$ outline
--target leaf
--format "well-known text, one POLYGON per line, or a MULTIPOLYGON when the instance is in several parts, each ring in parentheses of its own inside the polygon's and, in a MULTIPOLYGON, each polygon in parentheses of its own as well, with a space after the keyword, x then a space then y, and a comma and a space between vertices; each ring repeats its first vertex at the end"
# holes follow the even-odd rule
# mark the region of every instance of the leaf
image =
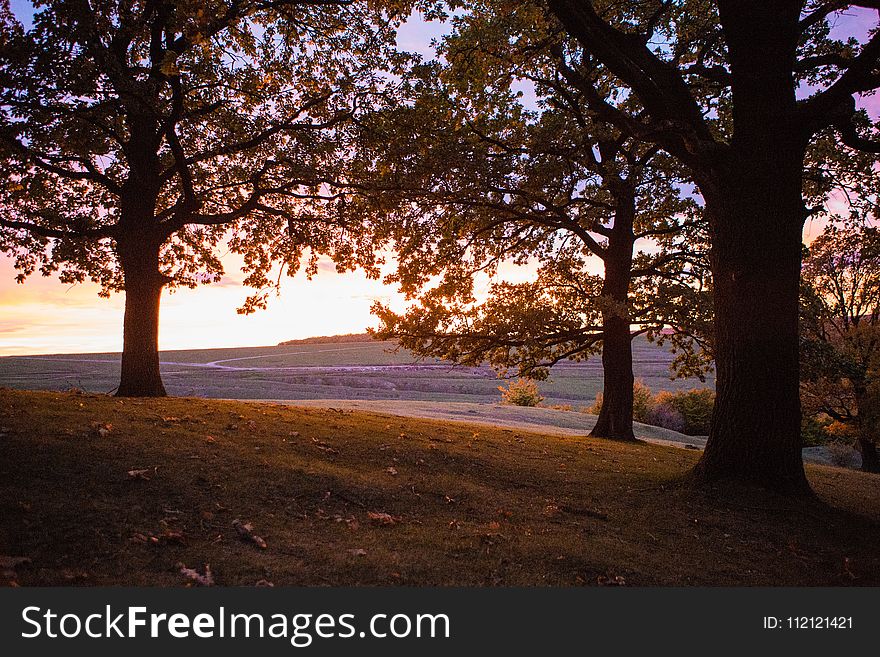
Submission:
POLYGON ((151 469, 134 469, 127 472, 129 478, 134 479, 139 479, 148 481, 152 478, 149 475, 151 469))
POLYGON ((389 467, 384 471, 388 474, 392 476, 397 476, 398 474, 398 470, 393 467, 389 467))
POLYGON ((618 575, 612 576, 599 575, 597 578, 597 584, 600 586, 626 586, 626 582, 624 577, 618 575))
POLYGON ((372 523, 381 526, 392 526, 397 524, 401 521, 400 517, 393 516, 384 512, 374 512, 370 511, 367 515, 372 523))
POLYGON ((192 582, 201 586, 213 586, 215 582, 209 564, 205 564, 205 571, 204 575, 200 574, 196 569, 188 568, 182 563, 178 563, 176 566, 182 575, 192 582))
POLYGON ((239 536, 243 541, 252 543, 261 549, 267 549, 267 543, 262 537, 254 533, 254 529, 252 523, 242 523, 239 519, 235 519, 232 524, 239 536))
POLYGON ((132 535, 129 540, 133 543, 141 543, 158 546, 173 545, 185 545, 185 537, 183 532, 165 529, 161 534, 156 535, 137 532, 132 535))
POLYGON ((339 454, 339 451, 334 448, 330 445, 317 439, 318 438, 312 438, 312 442, 314 443, 317 448, 329 454, 334 455, 339 454))
POLYGON ((178 53, 170 49, 165 51, 164 55, 159 67, 162 74, 171 77, 177 76, 180 74, 180 70, 177 64, 178 53))
POLYGON ((348 553, 353 556, 364 556, 368 555, 366 550, 361 548, 356 548, 358 549, 351 549, 347 550, 348 553))
POLYGON ((90 428, 91 429, 90 436, 98 438, 105 438, 111 433, 113 429, 113 425, 108 423, 102 423, 97 421, 91 423, 90 428))
POLYGON ((0 555, 0 569, 7 570, 13 570, 19 566, 31 564, 31 559, 28 557, 13 557, 0 555))

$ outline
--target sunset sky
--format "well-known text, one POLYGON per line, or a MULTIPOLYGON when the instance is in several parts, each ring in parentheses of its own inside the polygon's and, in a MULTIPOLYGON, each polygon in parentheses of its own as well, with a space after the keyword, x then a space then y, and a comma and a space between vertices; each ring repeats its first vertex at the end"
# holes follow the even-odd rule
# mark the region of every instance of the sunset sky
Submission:
MULTIPOLYGON (((171 349, 271 345, 288 339, 363 331, 368 326, 376 324, 369 308, 375 300, 390 302, 400 309, 403 301, 394 288, 369 280, 361 273, 337 274, 330 262, 323 263, 318 274, 309 282, 301 275, 284 283, 281 296, 270 300, 269 309, 247 316, 235 313, 250 290, 239 285, 242 278, 235 260, 227 257, 224 261, 227 274, 221 283, 163 295, 160 325, 160 349, 171 349)), ((123 296, 118 294, 108 300, 98 299, 96 285, 67 286, 53 277, 32 276, 24 285, 15 284, 12 261, 0 253, 0 356, 46 353, 70 353, 120 350, 122 345, 123 296)), ((430 54, 430 39, 443 31, 441 26, 414 21, 399 35, 402 48, 430 54)), ((854 16, 842 20, 839 29, 857 35, 869 24, 865 16, 854 16)), ((508 276, 522 281, 534 268, 519 269, 507 268, 508 276)), ((822 227, 813 221, 805 226, 805 238, 808 242, 822 227)), ((14 0, 11 5, 18 15, 27 15, 29 4, 14 0)))

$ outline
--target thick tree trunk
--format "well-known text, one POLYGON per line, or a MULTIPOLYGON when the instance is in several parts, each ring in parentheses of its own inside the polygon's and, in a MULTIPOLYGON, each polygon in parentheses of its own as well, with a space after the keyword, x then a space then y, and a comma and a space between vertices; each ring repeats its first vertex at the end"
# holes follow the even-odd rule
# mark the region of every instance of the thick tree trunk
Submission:
POLYGON ((630 327, 627 319, 617 316, 606 318, 603 329, 602 361, 603 365, 603 392, 601 409, 596 424, 589 435, 622 440, 634 440, 633 423, 633 392, 634 378, 632 366, 632 353, 630 327))
POLYGON ((809 492, 801 455, 798 343, 798 301, 803 213, 801 192, 805 139, 797 130, 795 95, 791 72, 796 42, 797 9, 793 10, 794 19, 770 3, 722 3, 722 21, 730 53, 734 107, 734 133, 729 152, 714 173, 710 184, 701 184, 711 225, 716 344, 717 394, 708 443, 694 474, 701 481, 728 479, 753 482, 768 488, 795 493, 809 492))
POLYGON ((880 422, 876 407, 876 398, 869 392, 867 386, 863 380, 854 382, 854 390, 857 409, 858 429, 858 443, 862 461, 862 471, 880 474, 880 458, 878 454, 875 439, 880 422))
POLYGON ((880 473, 880 457, 877 450, 876 444, 872 436, 861 430, 858 436, 859 449, 861 454, 862 462, 861 469, 866 472, 876 473, 880 473))
POLYGON ((633 429, 633 388, 634 382, 628 297, 632 273, 633 247, 634 243, 633 224, 635 213, 635 188, 631 183, 619 179, 613 187, 616 202, 615 219, 604 256, 605 272, 602 293, 607 306, 603 311, 602 361, 603 365, 603 391, 602 404, 596 424, 591 432, 591 436, 623 440, 635 440, 633 429))
POLYGON ((165 396, 166 392, 161 379, 158 346, 158 330, 160 298, 166 279, 159 271, 159 256, 160 242, 155 239, 126 242, 119 241, 117 247, 124 274, 125 296, 124 332, 120 382, 116 395, 128 397, 156 397, 165 396))

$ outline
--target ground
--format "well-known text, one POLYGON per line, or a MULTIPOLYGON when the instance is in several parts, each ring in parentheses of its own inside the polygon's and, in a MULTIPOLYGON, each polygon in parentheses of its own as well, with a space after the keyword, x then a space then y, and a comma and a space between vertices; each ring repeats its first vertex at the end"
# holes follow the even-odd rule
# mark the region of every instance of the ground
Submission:
MULTIPOLYGON (((503 383, 489 367, 457 367, 433 359, 421 360, 405 350, 396 350, 392 342, 310 342, 303 344, 258 347, 172 351, 161 351, 163 381, 170 395, 235 399, 365 399, 492 403, 500 400, 499 384, 503 383)), ((0 383, 11 388, 64 390, 74 387, 91 392, 113 392, 119 383, 120 357, 119 353, 16 356, 0 358, 0 383)), ((550 380, 540 383, 541 394, 546 397, 546 404, 566 404, 576 409, 592 405, 602 385, 601 359, 593 358, 585 362, 564 362, 554 366, 550 380)), ((635 375, 654 391, 686 389, 711 385, 711 376, 705 384, 696 378, 671 380, 669 367, 674 355, 639 336, 633 342, 635 375)))
POLYGON ((352 411, 197 399, 128 400, 89 394, 12 391, 0 389, 0 571, 4 582, 22 585, 187 585, 204 576, 206 563, 218 585, 659 585, 880 585, 880 489, 877 476, 815 465, 807 468, 817 501, 793 501, 754 491, 694 490, 681 481, 697 457, 693 451, 643 443, 631 444, 352 411))

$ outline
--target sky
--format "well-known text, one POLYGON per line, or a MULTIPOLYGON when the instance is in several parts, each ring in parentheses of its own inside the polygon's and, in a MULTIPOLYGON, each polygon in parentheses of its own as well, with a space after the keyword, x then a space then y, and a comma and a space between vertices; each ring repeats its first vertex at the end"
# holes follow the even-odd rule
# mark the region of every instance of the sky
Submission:
MULTIPOLYGON (((359 272, 338 274, 330 261, 322 261, 317 275, 310 281, 302 274, 284 282, 280 296, 270 298, 269 308, 246 316, 235 312, 251 290, 242 286, 237 262, 229 256, 223 260, 227 274, 219 284, 163 293, 159 341, 162 350, 201 348, 274 345, 281 341, 314 336, 361 332, 377 323, 369 308, 378 300, 400 311, 406 303, 396 289, 359 272)), ((124 296, 115 293, 109 300, 97 298, 97 286, 90 284, 71 286, 60 283, 56 277, 31 276, 23 285, 14 281, 15 271, 9 258, 0 253, 0 356, 57 353, 116 352, 121 351, 124 296)), ((444 26, 413 20, 399 34, 401 48, 431 56, 430 41, 443 33, 444 26)), ((842 18, 837 27, 842 32, 861 36, 867 17, 856 14, 842 18)), ((536 267, 517 268, 510 266, 503 269, 503 277, 512 280, 525 280, 534 274, 536 267)), ((808 242, 821 231, 822 224, 808 221, 803 233, 808 242)), ((20 0, 12 0, 12 8, 20 16, 28 12, 29 4, 20 0)))

